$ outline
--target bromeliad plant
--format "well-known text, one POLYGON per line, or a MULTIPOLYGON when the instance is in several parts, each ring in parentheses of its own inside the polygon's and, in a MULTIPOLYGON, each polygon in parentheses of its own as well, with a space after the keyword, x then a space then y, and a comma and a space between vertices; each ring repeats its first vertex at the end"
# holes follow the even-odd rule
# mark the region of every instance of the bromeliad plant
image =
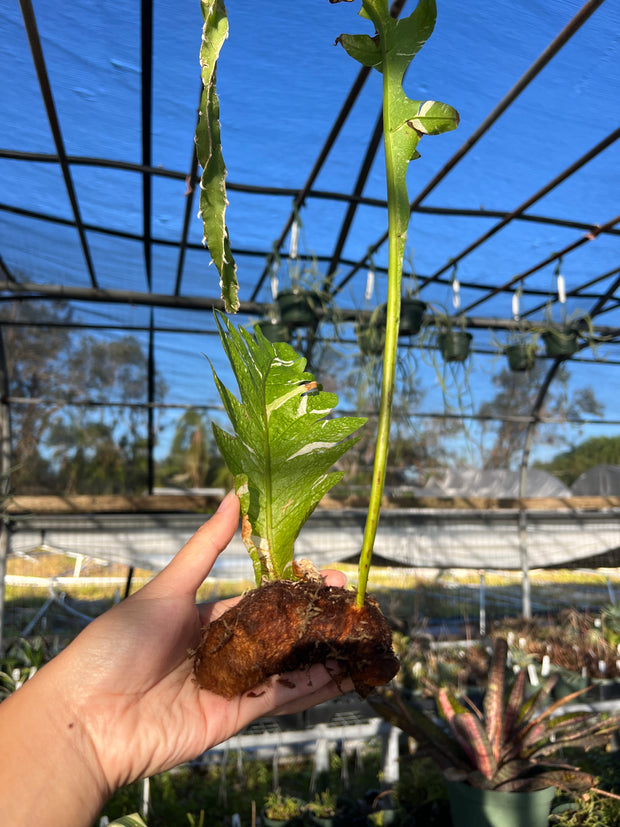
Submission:
POLYGON ((437 708, 441 721, 440 725, 412 703, 407 702, 396 692, 384 691, 371 699, 372 705, 384 718, 416 739, 421 751, 433 758, 450 781, 461 781, 478 788, 508 792, 530 791, 553 787, 569 792, 583 792, 595 786, 596 779, 576 766, 556 759, 556 755, 566 749, 580 748, 587 750, 607 744, 620 724, 617 718, 605 718, 594 712, 580 710, 562 711, 563 707, 587 690, 578 691, 554 703, 548 702, 558 676, 549 677, 532 695, 526 696, 527 671, 520 670, 509 692, 506 687, 508 645, 504 638, 496 638, 494 645, 494 654, 482 711, 465 699, 461 699, 450 689, 440 688, 436 695, 437 708))

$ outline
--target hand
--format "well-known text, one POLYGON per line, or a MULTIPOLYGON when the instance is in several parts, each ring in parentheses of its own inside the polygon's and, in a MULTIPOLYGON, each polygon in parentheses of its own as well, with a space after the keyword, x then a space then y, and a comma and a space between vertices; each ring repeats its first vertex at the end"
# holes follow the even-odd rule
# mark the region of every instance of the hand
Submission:
MULTIPOLYGON (((195 593, 236 530, 240 507, 236 496, 229 493, 214 516, 200 528, 163 571, 139 591, 94 621, 60 654, 0 708, 0 721, 6 706, 13 702, 13 723, 21 717, 25 729, 19 738, 28 737, 27 702, 54 719, 49 733, 55 769, 53 787, 66 768, 68 788, 86 773, 96 803, 95 816, 110 793, 122 785, 187 761, 232 735, 259 716, 302 710, 351 688, 346 681, 339 688, 323 665, 290 676, 292 687, 270 679, 264 693, 240 696, 229 701, 199 688, 193 679, 192 662, 187 653, 199 643, 201 625, 221 615, 236 599, 196 606, 195 593), (68 760, 64 766, 57 753, 63 742, 68 760)), ((324 572, 330 585, 344 586, 344 576, 338 572, 324 572)), ((32 767, 22 764, 21 770, 27 778, 32 767)), ((64 824, 90 823, 68 820, 63 810, 64 824)), ((47 791, 45 815, 50 811, 47 791)))

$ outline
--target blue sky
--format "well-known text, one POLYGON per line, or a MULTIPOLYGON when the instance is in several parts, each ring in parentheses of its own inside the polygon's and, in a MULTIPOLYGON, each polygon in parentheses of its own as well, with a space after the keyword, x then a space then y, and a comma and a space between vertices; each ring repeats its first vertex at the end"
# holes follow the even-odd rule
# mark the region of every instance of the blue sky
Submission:
MULTIPOLYGON (((230 37, 224 47, 218 73, 224 153, 231 183, 301 187, 360 67, 333 43, 341 32, 371 31, 356 14, 361 4, 306 0, 290 3, 229 0, 230 37)), ((618 126, 620 90, 620 7, 607 0, 489 131, 426 199, 426 206, 512 210, 618 126)), ((462 120, 458 131, 420 142, 422 158, 409 166, 409 192, 413 198, 451 157, 582 5, 574 0, 439 1, 436 31, 414 62, 403 86, 412 99, 440 99, 458 108, 462 120)), ((40 0, 33 4, 68 154, 141 162, 139 4, 111 0, 94 6, 84 0, 40 0)), ((200 6, 197 0, 154 2, 154 70, 152 163, 178 172, 189 169, 199 85, 200 6)), ((0 9, 0 69, 3 78, 1 147, 35 152, 54 152, 17 3, 0 9)), ((8 267, 36 282, 89 285, 75 230, 1 211, 0 253, 8 267)), ((510 225, 459 264, 460 281, 482 284, 507 280, 580 236, 577 230, 520 222, 510 225)), ((620 187, 620 146, 617 142, 533 207, 532 213, 601 224, 617 213, 620 187)), ((141 178, 135 173, 74 165, 71 169, 84 221, 137 234, 141 232, 141 178)), ((215 400, 204 352, 219 360, 212 336, 159 334, 158 362, 170 387, 170 399, 185 403, 215 400)), ((372 73, 315 185, 321 190, 350 190, 379 110, 380 76, 372 73)), ((59 171, 53 166, 0 158, 1 203, 67 218, 72 214, 59 171)), ((415 214, 410 227, 409 243, 419 275, 432 274, 492 224, 489 219, 443 218, 415 214)), ((233 246, 270 248, 290 212, 290 200, 229 193, 228 222, 233 246)), ((141 243, 88 232, 95 266, 103 288, 147 290, 141 243)), ((183 180, 159 178, 154 181, 152 236, 173 242, 179 238, 186 195, 183 180)), ((618 265, 618 237, 606 236, 582 247, 562 262, 568 289, 618 265)), ((303 210, 303 252, 330 255, 344 210, 341 204, 319 201, 303 210)), ((592 383, 612 418, 617 404, 617 368, 584 361, 571 368, 574 387, 592 383)), ((383 209, 359 209, 343 254, 356 261, 386 228, 383 209)), ((213 295, 218 278, 202 251, 189 251, 183 289, 189 295, 213 295)), ((148 311, 135 307, 82 305, 78 313, 86 320, 145 323, 148 311)), ((153 290, 159 293, 172 290, 176 258, 171 248, 159 244, 153 256, 153 290)), ((365 268, 338 297, 342 306, 361 308, 385 300, 385 282, 379 277, 372 302, 364 304, 365 268)), ((490 379, 499 361, 479 354, 470 373, 475 404, 493 393, 490 379)), ((160 323, 183 328, 212 327, 200 313, 159 310, 160 323)), ((239 257, 241 298, 246 300, 265 262, 239 257)), ((421 368, 420 382, 428 389, 424 410, 441 409, 441 398, 432 371, 421 368)), ((383 199, 385 187, 380 151, 363 194, 383 199)), ((552 266, 530 279, 542 293, 539 303, 556 293, 552 266)), ((510 316, 510 297, 503 293, 479 310, 482 316, 510 316)), ((436 304, 450 305, 451 291, 444 283, 428 290, 423 297, 436 304)), ((602 324, 619 325, 618 310, 601 319, 602 324)), ((190 240, 199 242, 202 227, 194 220, 190 240)), ((462 290, 464 306, 479 295, 475 290, 462 290)), ((618 427, 595 427, 586 433, 617 433, 618 427)), ((477 331, 476 344, 488 347, 489 335, 477 331)), ((384 247, 376 255, 377 265, 386 264, 384 247)), ((614 359, 612 347, 602 349, 599 356, 614 359)), ((567 308, 586 310, 590 301, 567 308)), ((259 298, 269 301, 268 283, 259 298)))

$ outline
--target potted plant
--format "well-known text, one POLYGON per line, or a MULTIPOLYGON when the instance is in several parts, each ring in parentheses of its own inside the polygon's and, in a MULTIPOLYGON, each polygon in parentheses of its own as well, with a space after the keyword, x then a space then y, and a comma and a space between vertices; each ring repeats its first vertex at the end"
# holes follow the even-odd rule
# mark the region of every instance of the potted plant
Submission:
POLYGON ((420 751, 432 757, 441 768, 447 781, 455 827, 475 824, 491 827, 546 826, 554 789, 580 793, 596 786, 594 777, 571 764, 553 758, 565 748, 590 748, 607 743, 618 726, 618 720, 582 710, 561 712, 563 705, 583 694, 580 690, 560 701, 548 702, 557 677, 551 676, 526 698, 527 673, 524 669, 518 673, 510 690, 506 691, 508 644, 504 638, 496 638, 487 689, 481 710, 444 687, 437 691, 436 699, 440 724, 396 692, 384 691, 371 699, 371 705, 386 719, 417 740, 420 751))
POLYGON ((386 305, 382 304, 375 308, 368 319, 358 321, 356 329, 356 336, 361 353, 365 356, 371 356, 382 355, 385 347, 386 313, 386 305))
MULTIPOLYGON (((337 39, 351 57, 381 72, 383 80, 383 114, 388 213, 388 287, 381 397, 369 507, 360 557, 356 594, 325 586, 313 565, 293 563, 293 544, 299 530, 325 492, 341 477, 328 469, 356 439, 352 435, 364 422, 359 418, 327 419, 338 399, 322 391, 300 357, 285 343, 269 343, 257 327, 254 338, 244 330, 236 330, 222 314, 216 315, 220 337, 240 389, 240 401, 214 376, 235 434, 215 428, 216 440, 234 477, 242 512, 242 535, 254 564, 257 588, 246 594, 237 605, 205 628, 194 661, 198 684, 228 698, 253 689, 268 677, 335 657, 361 694, 388 681, 399 668, 392 646, 391 630, 375 602, 366 595, 369 570, 383 494, 394 390, 404 248, 409 215, 406 174, 409 161, 418 156, 417 145, 423 134, 434 135, 456 127, 459 117, 453 108, 435 101, 411 101, 401 85, 408 65, 433 31, 436 15, 435 0, 423 0, 406 19, 393 19, 384 0, 362 0, 361 16, 374 25, 374 35, 342 35, 337 39), (289 606, 278 615, 273 608, 289 606)), ((234 312, 239 308, 237 275, 225 223, 225 167, 220 149, 219 104, 215 88, 215 66, 228 31, 225 8, 221 0, 203 0, 201 5, 204 21, 200 59, 203 89, 196 135, 197 157, 203 168, 200 206, 206 242, 221 279, 225 311, 234 312)))
POLYGON ((318 827, 333 827, 336 818, 337 804, 337 799, 336 795, 328 790, 316 794, 314 798, 306 804, 305 809, 309 815, 310 823, 318 827))
POLYGON ((557 359, 565 359, 569 358, 576 353, 579 345, 577 330, 570 327, 558 327, 554 326, 546 329, 542 332, 542 338, 546 348, 546 356, 557 359))
POLYGON ((457 316, 452 316, 446 312, 435 311, 433 315, 435 327, 435 333, 437 345, 444 361, 448 363, 455 362, 464 362, 469 355, 473 336, 465 328, 465 318, 457 316))
POLYGON ((508 339, 501 347, 503 353, 506 357, 508 362, 509 368, 512 372, 525 372, 531 370, 535 364, 538 347, 538 335, 534 333, 524 331, 520 331, 508 339))
POLYGON ((301 285, 296 284, 290 288, 279 292, 276 299, 279 309, 281 322, 289 328, 316 327, 318 322, 318 312, 324 304, 324 300, 318 291, 305 289, 301 285))
POLYGON ((283 795, 280 789, 269 794, 265 800, 263 808, 263 816, 262 821, 266 827, 283 827, 288 824, 291 827, 296 827, 303 824, 303 815, 305 805, 303 801, 295 797, 283 795))
POLYGON ((290 338, 290 331, 289 326, 285 324, 273 315, 259 321, 258 325, 262 333, 269 342, 289 342, 290 338))
POLYGON ((421 329, 424 317, 427 307, 427 303, 412 295, 407 295, 402 296, 401 303, 401 312, 399 334, 401 337, 417 335, 421 329))

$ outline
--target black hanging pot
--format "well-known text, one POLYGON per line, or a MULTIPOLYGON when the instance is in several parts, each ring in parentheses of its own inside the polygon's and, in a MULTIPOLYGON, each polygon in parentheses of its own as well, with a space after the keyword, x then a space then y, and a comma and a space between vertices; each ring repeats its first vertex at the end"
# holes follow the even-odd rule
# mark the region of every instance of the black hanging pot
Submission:
POLYGON ((318 319, 317 312, 322 304, 320 295, 314 291, 303 290, 299 287, 279 292, 276 300, 279 307, 280 320, 290 328, 305 327, 316 327, 318 319))
POLYGON ((472 334, 467 331, 461 330, 448 330, 442 332, 437 335, 437 342, 444 361, 449 362, 464 362, 469 355, 472 338, 472 334))
POLYGON ((418 299, 410 297, 403 297, 401 301, 401 311, 399 332, 399 336, 409 336, 416 335, 419 331, 422 325, 423 317, 427 307, 426 303, 418 299))
POLYGON ((386 322, 387 314, 385 305, 381 305, 374 310, 369 321, 359 322, 356 329, 356 336, 361 353, 368 356, 383 354, 385 344, 386 326, 386 322))
POLYGON ((290 340, 290 328, 277 319, 265 319, 258 322, 258 326, 267 340, 271 342, 283 342, 288 343, 290 340))
POLYGON ((536 353, 535 349, 525 342, 521 342, 505 346, 504 352, 508 360, 510 370, 514 372, 524 372, 529 370, 533 367, 536 357, 536 353))
POLYGON ((566 359, 573 355, 578 350, 578 345, 577 332, 573 330, 563 330, 555 328, 550 328, 542 333, 542 337, 545 344, 546 352, 547 356, 558 359, 566 359))

